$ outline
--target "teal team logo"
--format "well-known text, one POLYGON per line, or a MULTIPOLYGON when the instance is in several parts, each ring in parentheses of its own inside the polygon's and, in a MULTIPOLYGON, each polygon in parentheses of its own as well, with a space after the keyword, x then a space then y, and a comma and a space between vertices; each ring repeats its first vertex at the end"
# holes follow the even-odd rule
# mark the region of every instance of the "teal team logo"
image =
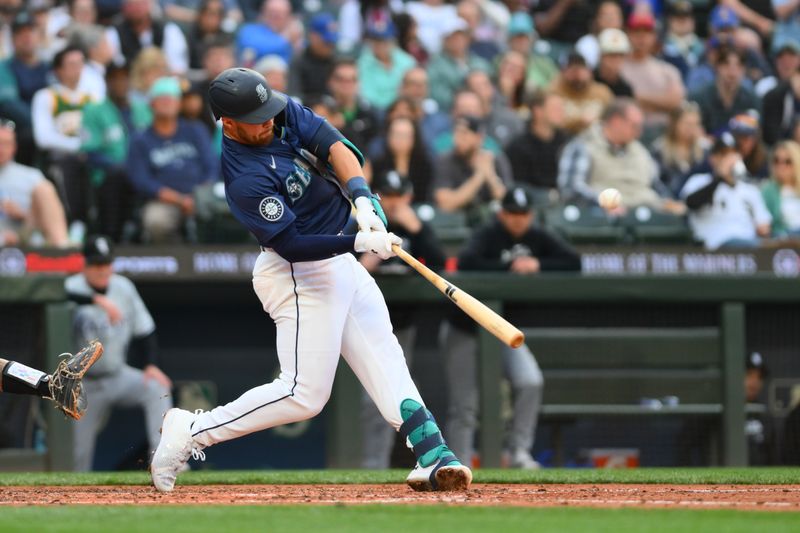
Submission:
POLYGON ((291 172, 285 181, 287 193, 292 203, 296 202, 302 197, 311 181, 312 175, 306 164, 305 163, 295 158, 292 172, 291 172))

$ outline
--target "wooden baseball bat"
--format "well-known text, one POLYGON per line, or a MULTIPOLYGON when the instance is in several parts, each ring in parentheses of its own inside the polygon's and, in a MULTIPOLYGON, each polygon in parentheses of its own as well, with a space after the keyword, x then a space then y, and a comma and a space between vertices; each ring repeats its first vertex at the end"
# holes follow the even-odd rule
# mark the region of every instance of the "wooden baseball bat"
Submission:
POLYGON ((518 329, 484 304, 469 294, 461 290, 443 278, 421 263, 400 246, 395 244, 391 249, 405 262, 418 272, 461 309, 483 327, 507 345, 513 348, 519 347, 524 341, 524 334, 518 329))

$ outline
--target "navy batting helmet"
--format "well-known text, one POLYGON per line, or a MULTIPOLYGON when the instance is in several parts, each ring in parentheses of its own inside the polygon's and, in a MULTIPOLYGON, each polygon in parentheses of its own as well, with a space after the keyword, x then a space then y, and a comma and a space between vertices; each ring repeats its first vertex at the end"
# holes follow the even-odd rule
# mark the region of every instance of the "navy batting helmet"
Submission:
POLYGON ((209 89, 210 104, 215 118, 227 117, 237 121, 252 124, 261 124, 276 116, 287 106, 288 96, 270 89, 264 77, 256 71, 245 68, 231 68, 220 73, 211 83, 209 89))

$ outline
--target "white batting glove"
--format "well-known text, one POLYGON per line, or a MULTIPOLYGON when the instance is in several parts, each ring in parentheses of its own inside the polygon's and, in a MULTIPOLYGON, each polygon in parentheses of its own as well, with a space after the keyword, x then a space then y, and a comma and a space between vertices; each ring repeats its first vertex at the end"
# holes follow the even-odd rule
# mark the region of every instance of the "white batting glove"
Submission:
POLYGON ((356 234, 354 249, 357 252, 371 252, 377 255, 384 260, 397 256, 392 249, 393 244, 402 244, 402 239, 392 233, 381 232, 377 231, 369 231, 367 232, 361 231, 356 234))
POLYGON ((376 212, 372 200, 365 196, 360 196, 354 201, 356 208, 356 218, 360 232, 367 232, 374 231, 386 233, 386 228, 383 222, 376 212))

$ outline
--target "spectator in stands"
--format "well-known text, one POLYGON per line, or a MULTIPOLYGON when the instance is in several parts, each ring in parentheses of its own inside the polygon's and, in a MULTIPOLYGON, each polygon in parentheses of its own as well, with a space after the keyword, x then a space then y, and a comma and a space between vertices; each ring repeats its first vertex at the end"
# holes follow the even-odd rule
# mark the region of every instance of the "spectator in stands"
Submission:
MULTIPOLYGON (((52 46, 57 50, 67 45, 67 41, 64 37, 70 30, 73 25, 85 26, 98 24, 97 10, 94 0, 69 0, 64 7, 64 11, 60 11, 58 7, 52 10, 53 15, 48 22, 48 30, 53 36, 52 46)), ((108 32, 114 31, 112 28, 103 27, 108 32)))
POLYGON ((562 98, 557 95, 538 90, 529 97, 530 115, 528 130, 513 139, 506 151, 516 183, 525 184, 531 187, 534 198, 537 204, 549 203, 557 193, 558 161, 563 147, 569 139, 563 128, 565 118, 562 98))
POLYGON ((270 88, 279 92, 286 93, 288 89, 288 64, 279 55, 270 55, 262 57, 252 68, 264 76, 270 88))
POLYGON ((103 356, 88 371, 83 383, 93 407, 73 426, 74 466, 77 471, 92 470, 96 438, 114 406, 138 406, 144 411, 145 427, 151 455, 160 440, 160 428, 165 412, 173 406, 171 391, 173 381, 157 366, 159 353, 154 321, 133 283, 128 279, 113 272, 113 251, 110 239, 100 235, 88 238, 83 251, 85 261, 82 271, 65 279, 64 286, 68 299, 78 304, 72 320, 73 341, 78 345, 96 339, 100 340, 104 348, 103 356), (142 370, 128 365, 129 355, 145 364, 142 370))
MULTIPOLYGON (((287 25, 294 26, 291 10, 291 6, 287 0, 264 0, 259 16, 257 21, 244 24, 239 29, 236 36, 237 57, 241 66, 251 68, 262 56, 274 54, 281 56, 285 61, 290 62, 292 57, 294 41, 289 39, 283 32, 287 25)), ((302 29, 298 39, 302 39, 302 29)))
POLYGON ((601 52, 599 40, 600 33, 607 29, 611 29, 622 30, 624 21, 622 9, 619 3, 615 0, 603 0, 597 4, 591 27, 591 32, 586 34, 577 41, 574 49, 583 56, 591 69, 595 69, 598 66, 601 52))
POLYGON ((772 218, 757 187, 746 182, 746 170, 736 149, 735 140, 730 133, 726 132, 717 138, 711 150, 709 161, 711 166, 711 173, 697 174, 690 177, 680 194, 685 201, 690 213, 689 219, 692 230, 696 239, 703 242, 706 248, 712 250, 725 247, 754 247, 760 244, 761 238, 769 236, 772 218))
POLYGON ((311 96, 304 104, 308 107, 315 113, 326 119, 330 124, 341 132, 345 127, 345 121, 343 113, 334 99, 330 95, 311 96))
POLYGON ((13 54, 13 48, 11 34, 12 33, 11 26, 16 15, 21 10, 22 4, 22 0, 8 0, 3 2, 0 12, 0 60, 4 60, 10 58, 13 54))
POLYGON ((198 8, 197 15, 188 33, 189 51, 189 67, 194 70, 203 69, 203 59, 208 48, 223 42, 232 43, 233 37, 231 33, 224 28, 223 23, 226 17, 226 6, 222 0, 202 0, 198 8))
POLYGON ((772 44, 773 50, 779 50, 785 41, 797 39, 800 34, 800 3, 795 0, 772 0, 772 5, 774 10, 776 21, 772 38, 772 44))
POLYGON ((508 108, 521 118, 527 118, 528 109, 525 100, 527 92, 526 79, 526 75, 527 61, 525 56, 513 50, 509 50, 500 57, 496 79, 497 79, 497 98, 502 100, 505 108, 508 108))
POLYGON ((750 29, 741 25, 741 21, 731 7, 724 5, 717 5, 711 12, 709 16, 711 35, 711 39, 716 39, 721 43, 739 50, 742 54, 745 66, 745 80, 747 80, 747 88, 752 88, 752 83, 772 73, 771 69, 762 51, 761 40, 757 33, 750 29))
POLYGON ((225 0, 225 2, 219 2, 219 10, 215 6, 215 11, 209 12, 209 4, 215 4, 207 0, 163 0, 161 3, 167 18, 174 21, 187 26, 200 22, 200 18, 207 17, 206 21, 201 22, 201 24, 207 24, 211 18, 219 18, 218 25, 221 26, 224 20, 226 26, 234 26, 242 21, 243 17, 236 0, 225 0))
MULTIPOLYGON (((379 194, 388 222, 387 229, 403 239, 403 246, 409 253, 423 261, 428 268, 439 270, 444 267, 446 257, 431 227, 418 217, 412 206, 412 183, 394 170, 377 174, 371 189, 379 194)), ((361 418, 363 426, 362 468, 389 468, 392 448, 398 434, 385 421, 369 398, 365 393, 362 398, 361 418)), ((389 303, 388 307, 394 333, 403 349, 407 362, 411 363, 417 330, 417 316, 420 304, 389 303)), ((398 258, 383 262, 374 254, 364 253, 359 258, 359 262, 371 273, 383 270, 394 272, 408 272, 410 268, 398 258)))
POLYGON ((82 123, 81 150, 87 152, 92 184, 96 189, 98 226, 117 243, 122 239, 124 224, 131 218, 133 208, 132 191, 126 172, 126 164, 130 136, 146 129, 152 121, 152 114, 148 105, 129 99, 129 74, 126 67, 111 64, 106 72, 107 97, 100 102, 88 104, 84 110, 82 123))
MULTIPOLYGON (((432 56, 438 54, 447 48, 446 41, 457 26, 462 31, 466 32, 468 28, 467 23, 459 17, 455 6, 442 0, 420 0, 406 3, 405 8, 406 12, 414 18, 418 26, 418 36, 424 47, 432 56)), ((465 44, 465 53, 469 48, 469 43, 465 44)))
POLYGON ((444 39, 441 53, 433 56, 429 62, 428 67, 429 85, 431 97, 439 104, 440 108, 447 109, 451 107, 453 95, 462 85, 468 72, 475 70, 490 71, 490 65, 484 60, 469 51, 470 43, 470 37, 467 31, 467 24, 463 19, 454 18, 445 26, 444 39))
POLYGON ((454 149, 439 158, 434 185, 434 200, 439 208, 447 212, 461 211, 465 213, 470 225, 475 225, 485 220, 489 212, 491 202, 500 200, 514 179, 507 158, 501 153, 496 155, 490 151, 482 148, 485 133, 481 120, 473 116, 465 116, 454 119, 454 149))
POLYGON ((152 0, 124 0, 122 7, 122 20, 115 25, 116 32, 109 32, 110 44, 115 53, 115 63, 132 63, 142 49, 152 46, 160 48, 165 55, 170 71, 174 74, 184 74, 189 68, 189 51, 185 36, 179 27, 175 23, 154 19, 151 10, 152 0))
POLYGON ((776 145, 772 154, 771 179, 762 186, 762 195, 766 205, 772 217, 772 237, 800 237, 800 145, 793 141, 782 141, 776 145))
POLYGON ((407 13, 397 13, 392 17, 397 28, 397 32, 398 46, 416 60, 417 64, 424 67, 427 63, 430 56, 423 46, 418 37, 418 25, 415 19, 407 13))
POLYGON ((205 110, 201 115, 200 119, 208 128, 210 133, 214 135, 218 129, 217 122, 210 108, 208 88, 212 80, 216 78, 223 71, 236 66, 234 51, 231 43, 226 38, 210 42, 204 52, 202 61, 203 69, 202 68, 203 78, 197 81, 198 90, 203 100, 205 110))
POLYGON ((361 149, 366 149, 370 141, 378 134, 379 126, 379 120, 375 111, 370 104, 359 97, 359 76, 357 64, 351 59, 343 58, 337 60, 328 82, 329 91, 345 118, 345 126, 341 131, 353 144, 361 149))
POLYGON ((613 95, 606 85, 594 81, 585 59, 580 54, 572 52, 564 60, 561 74, 553 83, 552 92, 562 97, 565 111, 565 129, 573 134, 579 133, 597 121, 602 114, 605 108, 613 99, 613 95))
POLYGON ((108 42, 106 29, 98 25, 84 26, 75 24, 70 26, 68 37, 69 42, 81 48, 87 55, 85 64, 81 74, 79 89, 90 94, 94 101, 102 101, 106 96, 105 74, 107 66, 113 61, 113 51, 108 42))
POLYGON ((684 102, 680 108, 670 114, 670 119, 665 134, 654 141, 653 146, 653 154, 659 165, 661 181, 668 189, 676 198, 689 176, 697 172, 699 167, 705 164, 710 143, 705 136, 701 121, 700 110, 694 102, 684 102))
POLYGON ((490 0, 460 0, 457 5, 458 16, 465 20, 469 27, 469 32, 473 37, 471 52, 484 59, 488 62, 492 62, 501 51, 506 29, 509 23, 511 16, 507 7, 501 2, 490 0))
POLYGON ((308 42, 306 48, 300 53, 295 55, 289 70, 289 93, 304 99, 313 96, 317 96, 327 93, 326 85, 335 64, 336 45, 339 35, 335 19, 332 15, 325 13, 314 15, 309 24, 307 38, 308 42))
POLYGON ((700 106, 704 127, 708 133, 717 134, 726 127, 730 119, 734 116, 752 109, 760 109, 760 104, 754 93, 742 85, 744 78, 744 60, 742 54, 736 49, 725 47, 718 50, 715 66, 716 80, 689 97, 700 106))
POLYGON ((164 76, 168 76, 170 72, 166 57, 162 51, 156 47, 149 47, 140 51, 131 65, 130 73, 131 89, 131 99, 144 103, 149 105, 149 92, 152 85, 156 80, 164 76))
POLYGON ((39 38, 34 26, 33 18, 26 12, 20 12, 14 19, 11 25, 11 41, 14 50, 13 55, 0 63, 0 115, 15 122, 17 139, 20 149, 17 156, 20 163, 34 164, 35 148, 31 118, 31 104, 35 93, 48 85, 49 65, 39 59, 38 52, 39 38))
POLYGON ((361 97, 377 109, 383 110, 396 99, 403 75, 416 64, 416 60, 396 45, 396 29, 391 19, 376 21, 370 21, 366 28, 367 46, 363 47, 358 61, 359 81, 361 97))
MULTIPOLYGON (((524 187, 515 186, 504 195, 501 208, 493 220, 477 230, 459 257, 459 269, 463 271, 490 271, 507 272, 519 275, 535 275, 542 271, 578 271, 581 267, 580 257, 575 251, 546 232, 534 226, 533 198, 524 187)), ((445 341, 445 371, 448 382, 449 402, 448 417, 445 429, 448 444, 465 462, 472 460, 474 434, 477 428, 478 396, 477 362, 478 342, 475 323, 461 312, 451 311, 445 341)), ((503 361, 505 376, 511 383, 513 401, 512 418, 507 440, 509 467, 535 469, 540 467, 531 455, 543 393, 543 377, 535 358, 524 343, 517 349, 503 348, 503 361)))
POLYGON ((142 211, 142 225, 145 241, 155 243, 180 242, 184 222, 194 214, 194 204, 193 191, 199 184, 219 179, 219 161, 206 128, 196 121, 186 121, 179 118, 181 91, 178 80, 174 78, 161 78, 154 83, 150 91, 153 122, 150 128, 134 136, 130 146, 127 163, 127 173, 135 189, 146 201, 142 211))
POLYGON ((14 122, 0 119, 0 247, 28 243, 27 238, 32 230, 40 231, 48 245, 56 247, 66 247, 68 244, 66 220, 63 207, 53 186, 38 169, 22 165, 13 160, 17 148, 14 122))
POLYGON ((775 52, 774 57, 775 75, 764 77, 756 83, 754 90, 757 96, 763 99, 766 94, 781 83, 789 80, 795 72, 800 71, 800 35, 797 40, 786 40, 782 46, 775 52))
POLYGON ((600 33, 598 37, 600 52, 597 68, 594 72, 595 81, 605 84, 611 91, 615 97, 633 97, 633 90, 622 75, 622 68, 631 49, 627 35, 621 30, 610 28, 600 33))
MULTIPOLYGON (((485 71, 477 70, 469 73, 465 80, 465 87, 480 96, 483 109, 482 115, 486 129, 487 134, 498 141, 502 147, 507 146, 511 139, 521 133, 524 128, 523 120, 513 111, 508 106, 502 95, 498 93, 489 76, 485 71)), ((503 68, 502 64, 506 62, 505 57, 501 64, 500 75, 507 71, 509 67, 503 68)), ((519 82, 523 82, 524 70, 520 70, 519 82)), ((510 53, 519 56, 514 51, 510 53)), ((523 88, 522 83, 518 87, 523 88)), ((521 67, 525 68, 523 63, 521 67)))
POLYGON ((702 59, 705 52, 705 45, 695 32, 695 19, 693 15, 693 6, 691 0, 674 0, 667 5, 667 15, 666 19, 667 25, 661 54, 665 61, 669 62, 679 69, 684 80, 687 76, 690 69, 698 65, 702 59))
MULTIPOLYGON (((450 117, 450 125, 454 123, 456 119, 467 116, 475 117, 479 119, 483 125, 486 118, 485 113, 486 109, 480 96, 472 90, 464 89, 455 94, 450 117)), ((433 144, 434 153, 438 155, 446 153, 453 148, 453 144, 454 134, 451 125, 446 131, 435 138, 433 144)), ((502 149, 499 142, 490 135, 486 134, 483 141, 483 148, 496 154, 500 153, 502 149)))
POLYGON ((759 33, 761 37, 766 38, 772 33, 775 25, 775 12, 773 8, 774 2, 760 2, 756 0, 725 0, 724 5, 730 8, 747 27, 755 30, 759 33))
POLYGON ((588 33, 593 16, 593 2, 581 2, 574 0, 542 0, 533 4, 532 13, 538 33, 549 41, 556 49, 557 56, 561 51, 571 48, 576 41, 588 33))
POLYGON ((628 35, 631 45, 631 54, 623 64, 621 74, 627 83, 632 87, 635 98, 645 113, 645 127, 650 139, 662 132, 668 122, 668 113, 678 108, 685 98, 685 91, 680 73, 675 67, 655 57, 658 38, 653 15, 648 12, 642 11, 632 13, 627 22, 628 35))
POLYGON ((400 13, 405 9, 402 0, 345 0, 339 12, 338 27, 340 34, 338 45, 339 50, 347 54, 353 52, 361 43, 363 36, 363 30, 369 21, 390 19, 395 13, 400 13))
POLYGON ((639 140, 644 122, 643 112, 635 101, 625 98, 613 100, 604 113, 601 122, 593 126, 566 146, 560 159, 558 183, 563 199, 593 205, 597 205, 597 195, 606 188, 617 188, 621 194, 623 204, 622 211, 642 205, 679 215, 685 213, 685 206, 668 198, 670 194, 660 182, 657 165, 647 150, 639 140))
POLYGON ((769 172, 768 161, 768 151, 761 139, 761 133, 759 127, 759 117, 757 112, 752 111, 734 116, 729 122, 728 129, 733 135, 736 142, 737 149, 747 169, 748 175, 753 178, 760 179, 766 178, 769 172))
POLYGON ((373 161, 373 175, 378 176, 385 175, 390 172, 394 172, 411 185, 410 193, 415 203, 431 202, 433 174, 433 165, 423 143, 417 124, 409 118, 396 118, 388 121, 386 129, 386 147, 382 156, 373 161))
POLYGON ((508 49, 521 54, 526 58, 526 90, 530 91, 536 89, 549 87, 558 74, 558 67, 549 56, 534 51, 536 41, 538 37, 533 24, 533 20, 529 14, 519 11, 512 14, 507 30, 508 38, 508 49))
MULTIPOLYGON (((80 90, 79 83, 84 63, 84 54, 79 48, 69 46, 54 56, 53 65, 56 83, 36 92, 32 102, 32 121, 35 141, 38 148, 46 153, 49 161, 48 174, 64 195, 68 218, 71 223, 78 221, 85 225, 89 220, 89 185, 84 158, 80 152, 81 140, 81 124, 83 108, 92 101, 91 95, 80 90)), ((78 224, 75 229, 79 234, 82 225, 78 224)))
POLYGON ((419 66, 409 69, 405 74, 400 85, 399 98, 408 98, 414 101, 422 113, 420 121, 421 133, 427 147, 441 134, 449 130, 450 120, 446 113, 441 110, 437 102, 429 97, 428 86, 428 76, 425 69, 419 66))
POLYGON ((794 126, 800 116, 800 68, 797 68, 787 80, 780 83, 765 95, 763 104, 762 127, 765 142, 771 146, 782 139, 792 138, 794 131, 794 126))

